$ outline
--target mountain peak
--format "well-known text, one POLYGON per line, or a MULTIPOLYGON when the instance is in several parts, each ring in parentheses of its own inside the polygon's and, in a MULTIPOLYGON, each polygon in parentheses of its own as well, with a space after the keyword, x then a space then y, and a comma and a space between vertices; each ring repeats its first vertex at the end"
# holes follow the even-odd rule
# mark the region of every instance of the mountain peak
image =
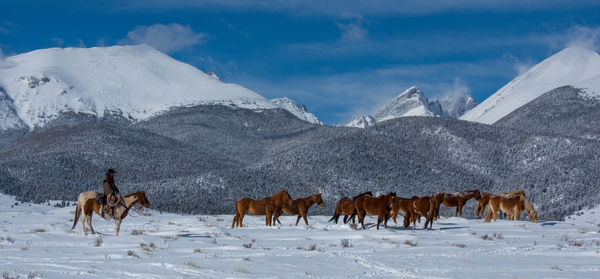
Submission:
MULTIPOLYGON (((573 46, 562 50, 546 59, 514 79, 489 97, 479 105, 462 116, 461 119, 489 124, 492 124, 516 109, 528 103, 546 92, 559 87, 567 85, 578 86, 582 83, 581 87, 593 87, 598 83, 589 81, 596 78, 600 75, 600 54, 582 47, 573 46)), ((593 90, 598 88, 589 88, 593 90)))
POLYGON ((464 94, 447 96, 440 102, 438 99, 430 99, 416 86, 412 86, 401 93, 390 102, 375 113, 374 116, 367 115, 353 120, 345 124, 344 126, 365 128, 376 123, 396 118, 410 116, 421 116, 448 117, 457 118, 476 105, 475 100, 470 96, 464 94))
POLYGON ((59 48, 43 49, 5 58, 0 69, 0 85, 10 98, 11 104, 19 118, 29 127, 42 126, 63 112, 71 112, 91 114, 101 117, 107 112, 119 112, 125 117, 135 120, 142 120, 173 107, 201 104, 224 104, 253 109, 276 108, 272 103, 258 94, 238 85, 224 83, 188 64, 178 61, 147 45, 84 48, 59 48))
POLYGON ((293 100, 286 97, 273 99, 270 101, 277 106, 288 111, 300 119, 314 124, 324 125, 324 123, 317 118, 314 114, 307 112, 307 109, 305 105, 299 105, 293 100))

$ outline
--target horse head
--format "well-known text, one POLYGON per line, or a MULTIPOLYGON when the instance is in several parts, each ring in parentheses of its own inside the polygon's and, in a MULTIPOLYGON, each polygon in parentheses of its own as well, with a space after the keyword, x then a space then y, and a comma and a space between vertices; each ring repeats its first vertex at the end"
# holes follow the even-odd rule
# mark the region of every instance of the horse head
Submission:
POLYGON ((477 189, 473 191, 474 193, 474 197, 476 200, 480 200, 481 198, 481 194, 479 190, 477 189))
POLYGON ((150 203, 146 196, 145 191, 142 191, 138 193, 138 200, 140 204, 146 208, 148 208, 150 207, 150 203))
POLYGON ((288 190, 289 189, 285 189, 276 194, 275 196, 279 196, 282 201, 288 204, 290 204, 292 202, 292 198, 289 193, 288 190))
POLYGON ((312 198, 313 202, 314 202, 320 206, 323 207, 325 206, 324 201, 322 199, 322 195, 320 192, 319 194, 313 195, 312 198))

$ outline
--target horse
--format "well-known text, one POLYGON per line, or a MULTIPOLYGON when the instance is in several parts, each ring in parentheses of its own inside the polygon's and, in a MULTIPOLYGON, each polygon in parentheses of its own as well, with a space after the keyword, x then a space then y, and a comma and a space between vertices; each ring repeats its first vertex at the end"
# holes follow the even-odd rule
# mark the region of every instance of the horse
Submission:
MULTIPOLYGON (((307 197, 295 199, 289 204, 284 203, 281 208, 284 213, 290 215, 297 215, 296 227, 302 217, 308 227, 307 215, 309 208, 315 203, 322 207, 326 206, 323 201, 320 193, 313 195, 307 197)), ((278 218, 283 212, 279 211, 274 215, 273 219, 277 221, 281 226, 281 223, 278 218)))
POLYGON ((446 193, 437 193, 433 195, 434 200, 435 198, 436 206, 434 219, 438 219, 440 207, 442 204, 448 207, 456 206, 456 211, 455 216, 463 217, 462 214, 462 209, 468 200, 472 198, 478 199, 480 198, 480 194, 479 190, 471 190, 467 191, 458 191, 452 194, 446 193))
POLYGON ((273 214, 274 214, 281 210, 282 206, 286 203, 288 204, 292 202, 292 199, 288 192, 288 189, 285 189, 272 196, 266 197, 260 200, 255 200, 248 198, 244 198, 237 200, 235 206, 236 214, 233 219, 232 226, 233 229, 236 224, 239 227, 243 227, 243 219, 247 211, 248 213, 255 215, 266 215, 265 224, 267 226, 271 226, 273 214))
POLYGON ((488 192, 485 192, 480 194, 480 198, 475 200, 477 201, 477 204, 475 217, 483 219, 484 217, 484 212, 487 205, 492 194, 488 192))
POLYGON ((508 220, 519 220, 520 214, 523 210, 527 211, 529 218, 531 222, 538 222, 537 213, 531 204, 526 197, 523 191, 521 190, 495 195, 491 195, 488 204, 489 207, 485 222, 491 222, 492 215, 495 222, 498 211, 508 213, 508 220))
MULTIPOLYGON (((478 204, 476 208, 476 217, 484 218, 484 212, 490 198, 493 194, 486 192, 482 193, 481 192, 480 198, 476 199, 478 204)), ((522 189, 520 190, 511 191, 503 193, 501 194, 505 195, 524 195, 524 191, 522 189)))
MULTIPOLYGON (((92 234, 96 234, 92 225, 92 218, 93 212, 103 217, 101 205, 97 203, 96 198, 98 194, 96 191, 89 191, 80 194, 78 198, 73 225, 71 231, 75 228, 79 218, 81 216, 82 231, 84 235, 87 234, 84 224, 86 220, 92 234)), ((115 208, 117 218, 113 217, 116 226, 115 231, 116 236, 118 236, 122 220, 127 216, 129 210, 135 203, 139 203, 146 208, 150 208, 150 203, 146 196, 145 191, 141 191, 139 192, 131 193, 124 196, 125 205, 121 204, 115 208)))
MULTIPOLYGON (((437 207, 436 200, 432 197, 427 196, 418 198, 420 197, 413 196, 411 199, 414 213, 417 216, 422 216, 426 217, 426 221, 424 225, 424 229, 426 229, 428 224, 429 224, 431 230, 432 226, 433 220, 435 216, 437 207)), ((417 228, 416 227, 416 218, 412 219, 413 225, 413 229, 417 228)))
POLYGON ((365 228, 364 221, 366 214, 378 216, 377 223, 377 230, 379 230, 379 226, 382 221, 384 222, 384 227, 387 228, 388 215, 389 215, 396 193, 389 193, 389 194, 377 197, 367 196, 360 196, 356 198, 355 203, 355 208, 350 218, 354 218, 354 215, 358 214, 359 221, 362 225, 363 230, 365 228))
POLYGON ((397 215, 400 210, 404 215, 404 220, 403 224, 406 229, 409 226, 410 222, 415 220, 416 216, 414 212, 412 203, 412 199, 407 199, 403 198, 395 197, 393 203, 391 211, 391 216, 393 219, 394 223, 397 223, 397 215))
POLYGON ((338 202, 336 206, 336 210, 333 216, 328 222, 335 221, 336 225, 342 212, 345 214, 343 221, 345 225, 351 218, 353 223, 355 223, 355 217, 349 218, 354 210, 355 206, 355 201, 357 197, 364 196, 373 196, 371 191, 366 192, 356 196, 351 199, 346 197, 342 197, 338 202))

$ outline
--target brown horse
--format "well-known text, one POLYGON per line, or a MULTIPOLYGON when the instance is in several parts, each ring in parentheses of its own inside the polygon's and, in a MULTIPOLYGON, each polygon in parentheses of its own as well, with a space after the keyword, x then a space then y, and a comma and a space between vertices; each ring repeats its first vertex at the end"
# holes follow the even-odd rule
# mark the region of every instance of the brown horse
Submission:
MULTIPOLYGON (((296 227, 300 219, 303 218, 308 227, 307 215, 309 208, 315 203, 322 207, 326 206, 323 201, 320 193, 314 195, 302 198, 295 199, 289 204, 284 203, 282 207, 282 211, 286 214, 291 215, 297 215, 296 227)), ((274 219, 281 224, 278 218, 282 213, 281 210, 274 215, 274 219)))
POLYGON ((388 215, 390 214, 391 208, 394 201, 395 193, 389 193, 389 194, 377 197, 365 196, 361 196, 355 199, 355 209, 350 217, 354 219, 354 215, 358 214, 358 220, 362 225, 363 229, 365 228, 364 221, 366 215, 378 215, 377 224, 377 230, 379 230, 379 226, 382 221, 384 222, 384 227, 387 228, 388 215))
POLYGON ((404 214, 404 220, 403 224, 406 229, 412 220, 413 223, 417 215, 415 215, 412 203, 412 199, 408 199, 396 197, 395 196, 391 212, 391 216, 393 219, 394 223, 397 223, 397 216, 400 211, 404 214))
POLYGON ((272 226, 272 218, 274 214, 281 210, 283 204, 288 204, 293 201, 287 189, 279 192, 272 196, 264 198, 260 200, 255 200, 248 198, 243 198, 238 200, 235 205, 236 213, 232 223, 232 229, 236 225, 239 227, 243 227, 243 219, 247 211, 248 213, 255 215, 266 215, 265 226, 272 226))
POLYGON ((488 204, 489 207, 485 222, 490 222, 493 216, 494 221, 496 221, 498 211, 508 213, 509 220, 519 220, 520 214, 523 210, 527 211, 529 218, 531 222, 538 222, 537 213, 531 204, 526 197, 523 191, 521 190, 495 195, 491 195, 488 204))
POLYGON ((333 216, 328 222, 335 221, 336 225, 342 212, 345 214, 343 221, 346 223, 352 218, 352 223, 355 223, 355 219, 354 216, 350 217, 355 208, 355 201, 357 197, 364 196, 372 196, 372 192, 369 191, 356 196, 351 199, 346 197, 341 198, 338 202, 336 206, 336 210, 333 216))
MULTIPOLYGON (((75 212, 74 222, 72 228, 73 230, 76 225, 80 216, 81 218, 82 230, 83 234, 87 234, 85 228, 85 221, 86 219, 92 234, 96 234, 92 226, 92 215, 95 211, 98 215, 102 216, 101 205, 96 202, 96 197, 98 193, 94 191, 90 191, 79 194, 76 211, 75 212)), ((129 210, 134 204, 139 203, 146 208, 150 208, 150 203, 147 198, 144 191, 133 193, 131 193, 124 196, 125 204, 115 207, 116 216, 120 216, 118 218, 114 218, 116 226, 115 231, 116 236, 118 236, 122 220, 127 216, 129 210)))
MULTIPOLYGON (((426 229, 428 224, 429 224, 431 230, 432 226, 433 220, 435 216, 437 207, 435 199, 431 197, 427 196, 418 198, 420 197, 413 196, 411 200, 412 200, 413 209, 415 216, 422 216, 426 217, 426 221, 424 225, 424 229, 426 229)), ((413 225, 413 229, 416 229, 416 218, 412 219, 413 225)))
POLYGON ((458 191, 452 194, 446 193, 437 193, 433 195, 434 200, 435 198, 436 206, 434 219, 437 219, 439 216, 439 211, 442 204, 448 207, 456 207, 456 211, 455 216, 463 217, 462 214, 462 208, 470 198, 480 199, 480 194, 479 190, 470 190, 468 191, 458 191))

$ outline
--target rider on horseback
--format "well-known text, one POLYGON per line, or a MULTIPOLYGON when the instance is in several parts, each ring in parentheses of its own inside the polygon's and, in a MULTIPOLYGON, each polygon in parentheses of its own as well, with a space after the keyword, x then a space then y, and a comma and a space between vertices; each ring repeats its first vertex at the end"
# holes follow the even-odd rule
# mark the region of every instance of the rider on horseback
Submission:
POLYGON ((106 215, 113 216, 114 212, 114 208, 119 204, 122 199, 119 189, 116 186, 114 179, 114 174, 116 173, 113 169, 109 169, 106 174, 106 176, 103 181, 103 187, 104 193, 106 200, 106 204, 104 207, 104 212, 106 215))

